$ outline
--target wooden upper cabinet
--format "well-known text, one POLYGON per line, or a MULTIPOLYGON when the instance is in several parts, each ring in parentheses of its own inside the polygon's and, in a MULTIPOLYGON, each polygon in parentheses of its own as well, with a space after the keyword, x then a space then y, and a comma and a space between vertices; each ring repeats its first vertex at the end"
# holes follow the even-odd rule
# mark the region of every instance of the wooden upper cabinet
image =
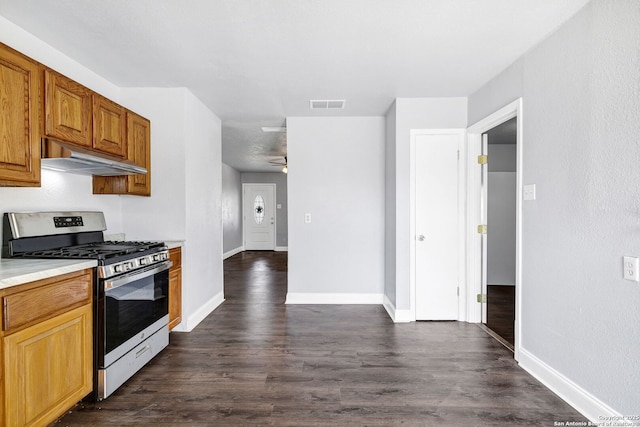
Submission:
POLYGON ((127 120, 127 160, 145 168, 148 172, 144 174, 113 176, 93 176, 93 194, 123 194, 143 196, 151 196, 151 169, 150 146, 150 122, 149 120, 128 110, 126 114, 127 120))
POLYGON ((126 109, 80 84, 50 69, 45 69, 44 74, 44 122, 44 136, 51 139, 74 144, 84 148, 91 149, 124 159, 127 155, 126 138, 126 109))
POLYGON ((89 89, 66 77, 46 68, 44 73, 45 89, 45 101, 44 105, 45 119, 45 128, 44 133, 46 137, 73 143, 82 146, 91 148, 93 144, 92 137, 92 93, 89 89))
POLYGON ((0 186, 40 186, 41 156, 58 157, 67 155, 72 148, 84 153, 102 153, 103 157, 117 161, 132 162, 147 169, 147 174, 120 176, 94 177, 93 194, 126 194, 150 196, 151 177, 150 172, 150 121, 144 118, 55 71, 0 43, 0 186), (41 137, 44 141, 41 149, 41 137))
POLYGON ((150 146, 150 121, 130 111, 127 114, 127 130, 128 160, 133 161, 134 163, 147 169, 147 174, 128 175, 128 193, 145 196, 150 196, 151 192, 151 169, 150 146))
POLYGON ((126 127, 126 108, 97 94, 93 94, 93 145, 94 149, 120 157, 126 158, 127 154, 126 127))
POLYGON ((0 43, 0 185, 17 186, 40 186, 40 138, 39 111, 39 98, 40 84, 38 63, 6 46, 0 43))

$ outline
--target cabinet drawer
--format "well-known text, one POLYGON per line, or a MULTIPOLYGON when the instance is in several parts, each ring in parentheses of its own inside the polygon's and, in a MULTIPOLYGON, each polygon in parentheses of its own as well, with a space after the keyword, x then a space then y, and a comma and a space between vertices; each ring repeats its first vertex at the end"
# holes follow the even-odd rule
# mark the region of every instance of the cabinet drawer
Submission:
POLYGON ((91 302, 92 294, 92 270, 85 270, 78 273, 72 273, 53 279, 36 282, 32 285, 25 285, 16 291, 3 296, 2 300, 3 308, 3 330, 7 333, 13 332, 33 323, 42 321, 61 313, 91 302), (40 282, 42 286, 37 286, 40 282))

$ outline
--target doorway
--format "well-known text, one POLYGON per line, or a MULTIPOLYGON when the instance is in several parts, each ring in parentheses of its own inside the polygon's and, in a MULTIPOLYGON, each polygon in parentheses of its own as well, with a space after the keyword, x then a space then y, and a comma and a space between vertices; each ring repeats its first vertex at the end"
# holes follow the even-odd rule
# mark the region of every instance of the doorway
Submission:
POLYGON ((483 133, 483 151, 486 151, 488 160, 483 172, 487 179, 482 181, 486 186, 486 222, 487 226, 486 243, 483 248, 483 257, 486 267, 486 308, 483 322, 505 346, 513 350, 514 342, 516 254, 516 184, 517 162, 517 116, 483 133))
POLYGON ((275 204, 276 184, 243 184, 243 218, 244 250, 275 250, 276 221, 275 204))
MULTIPOLYGON (((513 350, 515 360, 519 360, 519 354, 522 340, 520 328, 523 287, 521 276, 522 243, 522 211, 523 137, 522 97, 468 127, 467 132, 467 201, 466 238, 468 243, 467 260, 467 321, 479 323, 492 335, 513 350), (490 135, 498 131, 491 131, 507 122, 510 123, 504 127, 510 127, 511 139, 515 131, 515 147, 501 148, 497 149, 498 154, 493 153, 494 163, 501 164, 495 157, 508 152, 511 159, 509 169, 498 166, 494 177, 489 179, 489 166, 491 159, 489 148, 490 135), (499 233, 500 223, 500 212, 509 216, 507 228, 513 233, 515 227, 515 244, 512 236, 508 239, 509 244, 502 247, 491 245, 492 228, 499 233), (513 325, 513 333, 512 344, 487 327, 487 314, 493 318, 488 323, 499 329, 495 324, 496 316, 503 317, 499 320, 513 325), (502 204, 511 206, 515 205, 515 215, 508 211, 488 212, 491 196, 496 204, 492 210, 502 204), (508 183, 495 183, 495 177, 501 172, 508 172, 515 175, 515 183, 512 175, 504 180, 508 183), (500 279, 500 261, 508 266, 509 279, 500 279), (497 189, 502 185, 509 198, 502 198, 492 192, 489 188, 497 189), (488 293, 492 293, 491 301, 496 303, 497 311, 493 305, 489 307, 489 297, 488 293), (492 266, 486 262, 491 258, 499 263, 492 266), (513 166, 513 152, 515 148, 515 172, 513 166), (499 312, 500 308, 507 310, 504 314, 499 312), (501 291, 506 292, 507 296, 500 296, 501 291), (508 311, 512 305, 512 312, 508 311)), ((496 152, 495 147, 501 144, 493 143, 491 148, 492 152, 496 152)), ((498 240, 494 234, 493 241, 494 245, 498 240)), ((507 336, 511 331, 500 332, 507 336)))

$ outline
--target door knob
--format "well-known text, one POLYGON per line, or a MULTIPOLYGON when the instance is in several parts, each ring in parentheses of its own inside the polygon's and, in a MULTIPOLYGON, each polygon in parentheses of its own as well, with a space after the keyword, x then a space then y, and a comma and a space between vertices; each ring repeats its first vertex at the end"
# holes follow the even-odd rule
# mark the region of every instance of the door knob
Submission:
POLYGON ((425 240, 425 236, 421 234, 421 235, 418 236, 418 240, 420 241, 424 241, 425 240))

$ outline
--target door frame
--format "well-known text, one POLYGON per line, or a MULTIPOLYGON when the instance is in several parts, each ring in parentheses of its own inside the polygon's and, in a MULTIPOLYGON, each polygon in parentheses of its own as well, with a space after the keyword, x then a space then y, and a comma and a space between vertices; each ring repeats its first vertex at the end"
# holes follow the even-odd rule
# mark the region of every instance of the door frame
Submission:
POLYGON ((481 239, 477 231, 477 227, 481 222, 482 217, 480 197, 482 190, 480 180, 481 171, 477 163, 477 157, 480 153, 481 148, 482 134, 512 118, 517 117, 516 138, 516 266, 515 289, 516 297, 514 335, 514 359, 518 361, 521 345, 521 336, 522 280, 522 209, 523 143, 523 99, 519 98, 467 128, 467 186, 469 190, 467 194, 466 230, 467 234, 467 287, 468 291, 466 297, 468 309, 466 315, 469 322, 482 323, 481 307, 478 307, 476 296, 482 293, 482 283, 481 279, 482 265, 481 239))
POLYGON ((458 204, 459 208, 458 223, 458 286, 459 290, 458 321, 466 320, 467 305, 465 295, 466 284, 465 259, 466 247, 465 218, 466 168, 462 161, 465 157, 466 149, 466 130, 453 128, 451 129, 410 129, 410 242, 410 307, 409 312, 411 317, 410 321, 416 321, 416 238, 416 199, 415 195, 416 189, 416 157, 415 153, 416 145, 416 136, 421 135, 455 135, 460 138, 458 144, 459 157, 458 178, 458 204))
POLYGON ((245 213, 245 195, 247 186, 269 187, 273 187, 273 195, 274 199, 273 202, 274 210, 273 233, 274 239, 273 244, 273 248, 270 250, 275 250, 277 246, 277 204, 277 185, 274 183, 242 183, 242 237, 243 249, 246 245, 245 224, 246 220, 245 213))

